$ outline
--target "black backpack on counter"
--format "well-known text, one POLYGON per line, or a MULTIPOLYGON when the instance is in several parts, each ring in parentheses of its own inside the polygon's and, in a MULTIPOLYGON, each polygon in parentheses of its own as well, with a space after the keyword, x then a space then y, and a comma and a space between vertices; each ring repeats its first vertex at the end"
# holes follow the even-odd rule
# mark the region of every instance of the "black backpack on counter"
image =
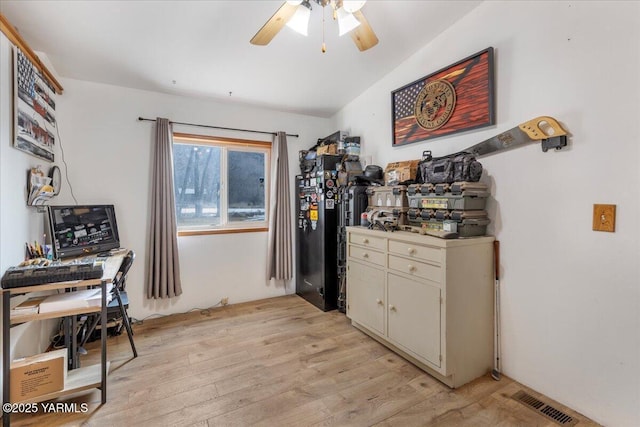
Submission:
POLYGON ((475 182, 479 181, 482 174, 482 166, 480 162, 476 160, 475 155, 467 152, 461 152, 437 158, 433 158, 430 150, 423 151, 423 157, 418 166, 417 177, 416 179, 418 183, 430 183, 434 184, 460 182, 475 182))

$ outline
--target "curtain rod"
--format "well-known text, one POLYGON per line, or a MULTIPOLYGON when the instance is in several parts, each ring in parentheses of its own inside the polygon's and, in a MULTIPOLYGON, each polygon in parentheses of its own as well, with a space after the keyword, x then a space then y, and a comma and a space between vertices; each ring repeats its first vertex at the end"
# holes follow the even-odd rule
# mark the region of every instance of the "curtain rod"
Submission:
MULTIPOLYGON (((275 132, 261 131, 244 129, 224 127, 214 126, 180 122, 170 121, 170 123, 175 124, 208 128, 227 130, 247 132, 264 134, 277 135, 277 133, 275 132)), ((155 122, 155 119, 150 119, 141 117, 137 117, 139 121, 148 121, 155 122)), ((287 132, 286 136, 289 136, 298 138, 300 136, 297 134, 288 134, 287 132)))

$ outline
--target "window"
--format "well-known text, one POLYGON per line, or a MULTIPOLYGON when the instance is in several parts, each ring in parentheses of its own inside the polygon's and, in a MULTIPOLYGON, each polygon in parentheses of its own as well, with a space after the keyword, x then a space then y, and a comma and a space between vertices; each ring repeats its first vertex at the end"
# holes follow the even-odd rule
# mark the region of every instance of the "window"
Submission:
POLYGON ((176 211, 179 235, 253 231, 265 231, 268 225, 268 196, 271 143, 267 142, 202 136, 174 133, 174 179, 176 211))

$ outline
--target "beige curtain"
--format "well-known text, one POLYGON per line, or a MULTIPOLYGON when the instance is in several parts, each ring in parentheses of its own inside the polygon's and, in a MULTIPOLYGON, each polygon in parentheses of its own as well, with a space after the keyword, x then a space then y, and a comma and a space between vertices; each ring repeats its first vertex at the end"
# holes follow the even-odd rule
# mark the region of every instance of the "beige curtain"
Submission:
POLYGON ((171 126, 168 119, 156 118, 156 135, 153 147, 153 155, 152 200, 148 249, 149 253, 147 282, 146 286, 147 298, 170 298, 182 294, 177 241, 177 228, 173 176, 173 168, 172 135, 171 126))
POLYGON ((289 179, 289 174, 286 132, 278 132, 274 139, 271 152, 271 170, 270 203, 267 267, 267 279, 288 280, 293 277, 292 242, 289 179))

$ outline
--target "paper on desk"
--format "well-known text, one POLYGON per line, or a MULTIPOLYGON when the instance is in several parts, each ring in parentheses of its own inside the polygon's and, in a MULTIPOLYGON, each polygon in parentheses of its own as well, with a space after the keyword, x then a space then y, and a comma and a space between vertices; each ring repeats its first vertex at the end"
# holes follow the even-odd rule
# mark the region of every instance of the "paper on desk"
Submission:
MULTIPOLYGON (((40 303, 39 313, 45 313, 68 310, 80 308, 101 307, 101 289, 88 289, 79 291, 67 292, 48 296, 45 300, 40 303)), ((107 293, 107 302, 111 301, 111 294, 107 293)))

